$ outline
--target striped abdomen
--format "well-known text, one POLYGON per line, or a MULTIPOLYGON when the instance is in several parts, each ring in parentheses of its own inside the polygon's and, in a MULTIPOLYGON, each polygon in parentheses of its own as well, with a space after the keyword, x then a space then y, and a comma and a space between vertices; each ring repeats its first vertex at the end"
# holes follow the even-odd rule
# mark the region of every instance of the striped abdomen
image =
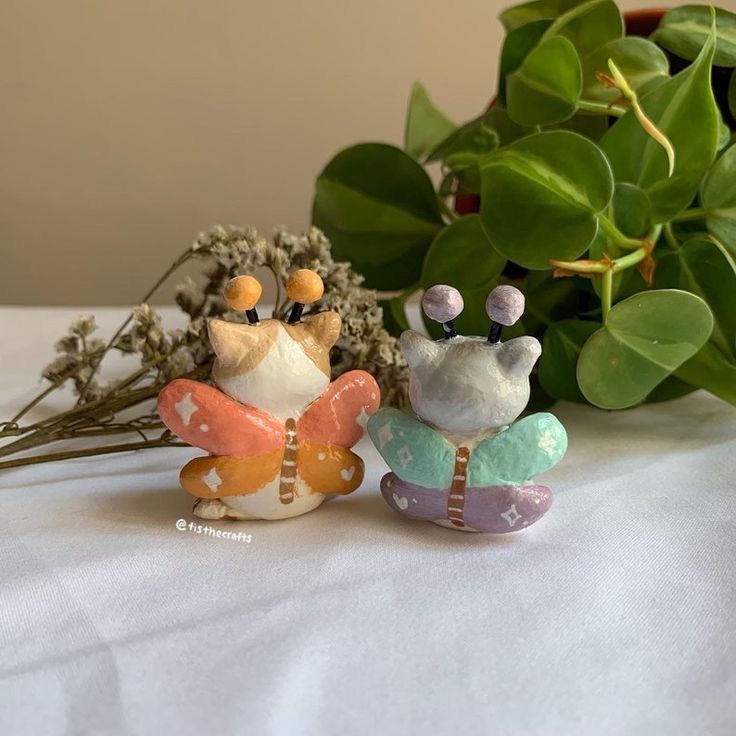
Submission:
POLYGON ((288 504, 294 500, 295 488, 297 476, 297 452, 296 423, 294 419, 290 418, 285 421, 285 445, 283 458, 281 466, 280 478, 279 495, 281 503, 288 504))
POLYGON ((470 452, 467 447, 459 447, 456 451, 452 485, 451 485, 447 511, 447 518, 454 525, 460 527, 464 527, 464 515, 465 493, 467 477, 467 468, 470 452))

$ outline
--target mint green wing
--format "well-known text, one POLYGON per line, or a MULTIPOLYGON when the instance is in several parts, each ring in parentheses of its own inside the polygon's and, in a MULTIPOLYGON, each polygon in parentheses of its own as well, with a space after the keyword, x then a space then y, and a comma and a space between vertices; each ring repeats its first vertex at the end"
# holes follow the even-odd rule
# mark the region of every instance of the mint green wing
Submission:
POLYGON ((450 488, 454 467, 455 449, 445 438, 428 426, 397 409, 383 408, 369 418, 367 431, 379 452, 391 469, 402 481, 429 488, 450 488))
POLYGON ((567 448, 567 434, 561 423, 551 413, 541 412, 526 417, 499 434, 488 438, 479 443, 472 452, 470 459, 467 484, 471 487, 478 487, 496 485, 517 485, 535 477, 557 464, 563 456, 567 448))

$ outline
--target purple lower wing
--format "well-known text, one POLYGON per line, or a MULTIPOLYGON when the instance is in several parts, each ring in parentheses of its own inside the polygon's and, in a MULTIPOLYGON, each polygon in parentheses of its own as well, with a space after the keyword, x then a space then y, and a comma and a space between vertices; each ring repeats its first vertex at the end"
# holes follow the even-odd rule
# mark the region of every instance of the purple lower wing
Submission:
MULTIPOLYGON (((523 530, 541 518, 552 505, 553 495, 550 489, 541 485, 500 485, 465 488, 463 516, 465 526, 478 531, 499 534, 523 530)), ((447 520, 450 489, 427 488, 402 481, 394 473, 388 473, 381 479, 381 491, 387 503, 398 512, 412 519, 431 521, 447 520)))

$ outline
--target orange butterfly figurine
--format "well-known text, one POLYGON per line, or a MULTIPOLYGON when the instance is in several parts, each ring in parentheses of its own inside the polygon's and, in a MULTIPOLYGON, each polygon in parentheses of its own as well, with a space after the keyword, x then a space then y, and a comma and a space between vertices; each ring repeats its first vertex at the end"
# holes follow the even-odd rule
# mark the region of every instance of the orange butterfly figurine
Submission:
POLYGON ((230 308, 246 312, 248 324, 213 320, 208 323, 209 336, 216 358, 211 375, 217 387, 186 379, 175 379, 160 392, 157 411, 168 428, 185 441, 210 453, 192 460, 180 472, 181 487, 196 497, 194 515, 207 519, 281 519, 303 514, 319 506, 329 494, 348 494, 360 487, 364 472, 363 460, 349 449, 363 436, 368 419, 380 406, 380 390, 374 378, 362 370, 349 371, 330 383, 329 351, 340 336, 341 319, 336 312, 323 312, 302 317, 304 306, 320 299, 324 289, 319 275, 304 269, 289 276, 286 293, 294 303, 287 321, 259 319, 255 306, 261 294, 260 284, 251 276, 238 276, 227 285, 225 295, 230 308))

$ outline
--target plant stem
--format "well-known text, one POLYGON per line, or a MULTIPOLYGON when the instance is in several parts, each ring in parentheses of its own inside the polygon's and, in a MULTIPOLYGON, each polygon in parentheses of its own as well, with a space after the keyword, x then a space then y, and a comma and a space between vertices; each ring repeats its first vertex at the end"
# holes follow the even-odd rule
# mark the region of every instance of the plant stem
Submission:
MULTIPOLYGON (((132 310, 127 317, 110 339, 96 361, 91 366, 90 375, 80 391, 76 404, 78 406, 82 403, 86 395, 87 391, 101 364, 103 359, 129 324, 133 317, 134 312, 132 310)), ((190 259, 196 253, 189 248, 181 254, 138 302, 140 304, 147 303, 153 295, 174 272, 190 259)))
POLYGON ((15 424, 20 419, 29 411, 60 386, 66 379, 65 377, 63 380, 55 381, 21 409, 7 424, 15 424))
POLYGON ((616 273, 631 267, 641 262, 648 256, 649 252, 648 248, 642 245, 638 250, 616 259, 613 262, 612 272, 616 273))
POLYGON ((707 214, 707 211, 703 208, 693 208, 684 211, 672 218, 671 222, 685 222, 697 220, 704 218, 707 214))
POLYGON ((679 242, 674 234, 671 224, 669 222, 664 224, 663 229, 664 236, 667 243, 669 247, 676 251, 678 250, 680 246, 679 242))
POLYGON ((587 112, 596 115, 604 115, 608 116, 621 117, 628 111, 627 108, 621 106, 588 100, 579 100, 577 104, 580 111, 587 112))
POLYGON ((601 279, 601 296, 602 318, 604 325, 612 305, 612 295, 613 269, 610 268, 603 273, 601 279))
POLYGON ((641 247, 642 243, 641 239, 630 238, 624 235, 610 219, 604 215, 599 215, 599 221, 602 228, 606 234, 615 244, 624 249, 631 250, 641 247))
POLYGON ((81 450, 59 452, 0 462, 0 471, 11 468, 56 461, 94 456, 104 454, 127 452, 144 449, 173 446, 180 447, 188 447, 186 443, 178 442, 173 440, 158 439, 129 443, 124 443, 81 450))
POLYGON ((447 204, 442 198, 438 197, 437 200, 441 211, 451 222, 458 219, 457 215, 447 204))

